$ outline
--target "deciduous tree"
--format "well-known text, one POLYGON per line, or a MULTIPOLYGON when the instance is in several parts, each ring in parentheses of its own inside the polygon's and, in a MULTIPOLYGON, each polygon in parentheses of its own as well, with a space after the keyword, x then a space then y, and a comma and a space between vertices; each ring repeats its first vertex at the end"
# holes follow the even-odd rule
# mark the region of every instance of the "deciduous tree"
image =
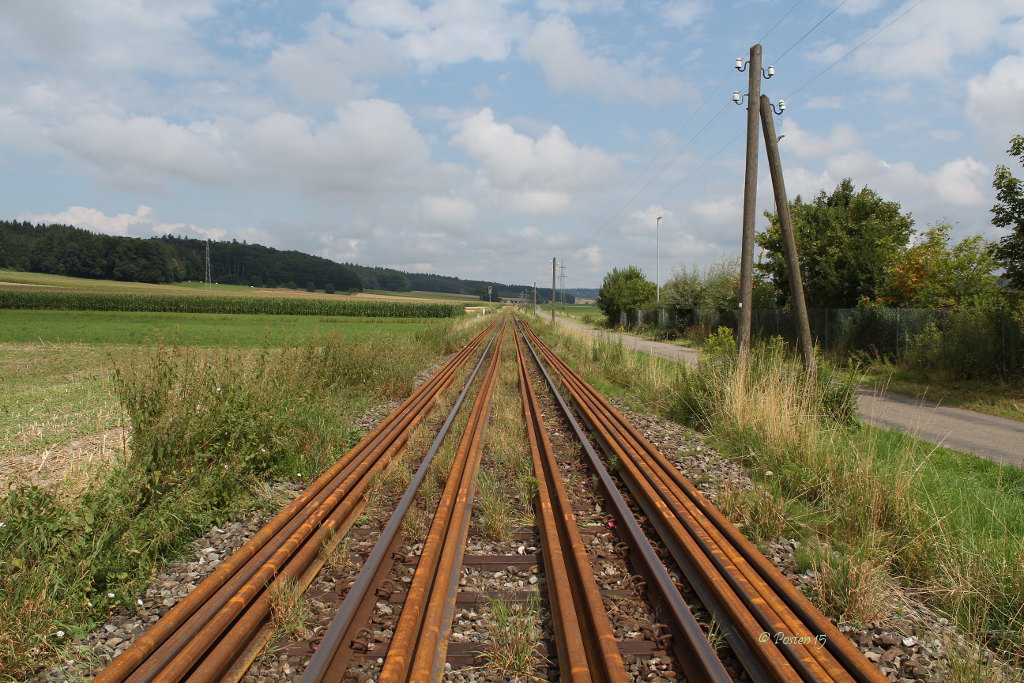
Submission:
MULTIPOLYGON (((1011 284, 1016 290, 1024 290, 1024 182, 1014 176, 1006 165, 998 165, 995 171, 993 185, 997 192, 997 204, 990 210, 993 214, 993 225, 1011 230, 1010 234, 1002 237, 994 250, 994 254, 1001 262, 1005 269, 1005 273, 1011 284)), ((1024 136, 1018 134, 1012 138, 1008 153, 1024 165, 1024 136)))
MULTIPOLYGON (((890 266, 907 244, 912 231, 913 221, 909 213, 902 213, 899 203, 885 200, 868 187, 855 190, 852 180, 848 178, 840 182, 831 195, 822 190, 812 203, 805 203, 799 195, 790 204, 795 237, 808 307, 852 307, 862 298, 875 299, 881 294, 890 266)), ((756 267, 770 278, 786 304, 789 297, 789 285, 782 252, 781 231, 776 214, 766 211, 770 224, 766 231, 757 235, 757 243, 767 250, 763 262, 756 267)))
POLYGON ((635 266, 630 266, 622 269, 615 268, 605 276, 596 301, 597 305, 606 316, 610 325, 617 325, 621 311, 630 311, 640 309, 655 301, 656 287, 655 283, 647 280, 641 269, 635 266))
POLYGON ((1002 289, 995 274, 999 266, 992 253, 993 244, 979 235, 969 236, 953 246, 949 244, 951 224, 939 224, 919 235, 914 244, 895 258, 889 269, 887 281, 881 301, 889 304, 930 308, 991 302, 999 299, 1002 289))

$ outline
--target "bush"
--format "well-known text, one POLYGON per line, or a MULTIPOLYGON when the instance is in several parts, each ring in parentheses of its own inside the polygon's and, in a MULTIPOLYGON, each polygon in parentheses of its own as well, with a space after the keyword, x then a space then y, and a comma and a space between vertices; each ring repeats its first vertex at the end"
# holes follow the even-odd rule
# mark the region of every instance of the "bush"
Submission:
POLYGON ((324 287, 324 292, 328 294, 334 294, 335 292, 335 288, 333 284, 331 283, 327 283, 324 287))

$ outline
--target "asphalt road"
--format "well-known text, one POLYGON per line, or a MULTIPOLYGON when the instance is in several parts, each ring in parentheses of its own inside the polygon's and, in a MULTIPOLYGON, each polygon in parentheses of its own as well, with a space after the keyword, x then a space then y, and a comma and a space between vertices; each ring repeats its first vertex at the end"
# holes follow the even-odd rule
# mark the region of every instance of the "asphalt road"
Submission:
MULTIPOLYGON (((858 386, 858 412, 864 421, 874 426, 898 429, 911 434, 917 438, 960 451, 969 452, 998 463, 1024 467, 1024 422, 942 405, 900 394, 858 386)), ((661 342, 652 341, 625 334, 599 330, 562 318, 556 318, 558 323, 592 336, 601 336, 620 341, 625 347, 649 353, 669 360, 685 362, 691 367, 697 364, 700 351, 661 342)))

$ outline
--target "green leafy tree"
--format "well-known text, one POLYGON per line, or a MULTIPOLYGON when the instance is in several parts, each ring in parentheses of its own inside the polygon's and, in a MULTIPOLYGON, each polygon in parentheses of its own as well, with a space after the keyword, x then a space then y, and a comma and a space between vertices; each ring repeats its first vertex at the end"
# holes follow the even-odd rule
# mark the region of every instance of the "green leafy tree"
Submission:
MULTIPOLYGON (((905 248, 912 233, 913 221, 909 213, 902 213, 899 203, 885 200, 867 186, 857 192, 850 178, 840 182, 831 195, 822 190, 812 203, 805 203, 799 195, 790 204, 795 238, 808 308, 851 307, 864 298, 874 300, 882 293, 890 266, 905 248)), ((758 269, 770 278, 784 305, 789 299, 789 284, 783 256, 780 227, 776 213, 765 212, 770 223, 766 231, 757 235, 757 243, 767 251, 758 269)))
POLYGON ((739 296, 739 259, 732 258, 720 261, 708 267, 702 273, 695 264, 688 270, 680 267, 662 289, 662 299, 667 307, 679 310, 698 309, 734 310, 738 308, 739 296))
POLYGON ((316 291, 316 287, 314 283, 315 282, 309 281, 306 285, 306 291, 309 292, 314 292, 316 291))
POLYGON ((897 256, 891 265, 881 302, 901 306, 913 306, 927 308, 946 306, 979 305, 996 302, 1001 298, 1003 291, 995 274, 999 266, 993 254, 993 244, 979 235, 970 236, 952 246, 948 243, 952 225, 939 224, 923 232, 911 247, 897 256))
POLYGON ((654 302, 656 294, 656 284, 647 280, 640 268, 632 266, 622 269, 615 268, 606 275, 599 290, 596 302, 601 311, 605 314, 611 326, 617 324, 622 311, 631 311, 640 309, 654 302))
MULTIPOLYGON (((993 187, 997 190, 997 203, 991 210, 994 216, 992 221, 995 226, 1010 229, 1010 234, 1001 238, 994 250, 995 256, 1001 261, 1011 285, 1018 290, 1024 290, 1024 182, 1014 176, 1006 165, 998 165, 994 175, 993 187)), ((1017 135, 1012 138, 1008 153, 1017 158, 1024 166, 1024 136, 1017 135)))

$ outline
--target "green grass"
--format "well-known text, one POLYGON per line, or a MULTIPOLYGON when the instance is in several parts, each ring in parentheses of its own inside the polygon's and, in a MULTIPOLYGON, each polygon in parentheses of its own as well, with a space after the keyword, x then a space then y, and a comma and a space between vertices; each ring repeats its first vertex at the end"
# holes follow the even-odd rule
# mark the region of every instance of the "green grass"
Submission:
POLYGON ((967 380, 938 377, 923 370, 876 362, 868 366, 859 373, 862 383, 915 397, 938 402, 944 405, 959 407, 1006 418, 1024 420, 1024 386, 1020 382, 980 379, 967 380))
POLYGON ((121 413, 111 382, 112 359, 124 357, 127 352, 125 347, 102 348, 97 346, 38 344, 31 345, 1 344, 0 349, 0 374, 4 379, 0 396, 0 450, 7 458, 37 453, 52 446, 117 427, 121 421, 121 413))
MULTIPOLYGON (((0 501, 0 640, 0 675, 19 681, 56 657, 77 658, 66 649, 71 640, 99 625, 116 606, 133 607, 133 596, 160 566, 183 551, 190 541, 210 528, 257 504, 261 482, 302 475, 308 482, 360 438, 352 423, 369 405, 408 394, 417 373, 441 355, 454 351, 480 326, 477 321, 461 320, 445 324, 419 325, 415 335, 355 339, 339 334, 257 349, 180 346, 134 347, 114 355, 118 375, 113 387, 132 428, 129 452, 94 474, 87 487, 18 487, 0 501)), ((16 362, 3 361, 16 371, 15 389, 37 381, 58 385, 61 373, 95 372, 104 365, 95 348, 42 345, 22 350, 16 362), (46 361, 44 368, 32 368, 33 353, 46 361), (84 357, 76 360, 74 351, 84 348, 84 357)), ((6 406, 8 383, 0 391, 6 406)))
POLYGON ((368 294, 374 294, 386 296, 403 297, 436 300, 446 300, 464 302, 480 302, 479 297, 474 295, 438 292, 416 291, 409 291, 401 292, 386 290, 367 289, 363 291, 368 294))
POLYGON ((0 309, 63 310, 96 310, 101 311, 202 313, 268 315, 299 315, 396 318, 405 317, 446 318, 464 315, 465 307, 454 304, 415 302, 400 302, 374 298, 342 299, 330 297, 210 296, 192 296, 156 294, 63 291, 59 289, 23 291, 0 289, 0 309))
MULTIPOLYGON (((557 312, 560 316, 564 312, 567 317, 579 320, 588 315, 596 316, 603 319, 604 315, 596 305, 590 304, 569 304, 563 307, 560 302, 557 307, 557 312)), ((549 315, 551 310, 551 303, 541 304, 541 309, 549 315)))
POLYGON ((0 343, 109 344, 149 345, 174 339, 184 345, 257 347, 265 343, 278 345, 288 340, 296 341, 305 339, 314 334, 327 335, 338 331, 358 340, 378 336, 408 337, 434 324, 436 320, 409 318, 375 318, 278 315, 156 313, 106 311, 0 310, 0 343))

